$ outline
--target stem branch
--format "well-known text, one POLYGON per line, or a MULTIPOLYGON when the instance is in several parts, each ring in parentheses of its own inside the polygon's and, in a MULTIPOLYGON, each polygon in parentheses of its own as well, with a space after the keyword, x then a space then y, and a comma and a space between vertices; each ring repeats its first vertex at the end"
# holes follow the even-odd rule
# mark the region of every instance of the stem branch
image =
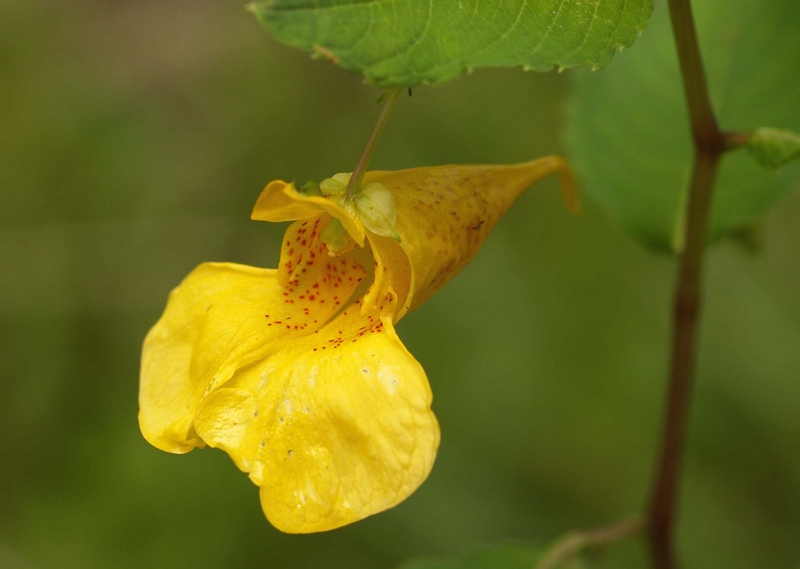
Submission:
POLYGON ((603 546, 641 533, 645 526, 644 520, 638 518, 630 520, 626 520, 591 530, 571 533, 559 540, 548 550, 535 569, 554 569, 560 566, 566 561, 572 558, 586 548, 603 546))

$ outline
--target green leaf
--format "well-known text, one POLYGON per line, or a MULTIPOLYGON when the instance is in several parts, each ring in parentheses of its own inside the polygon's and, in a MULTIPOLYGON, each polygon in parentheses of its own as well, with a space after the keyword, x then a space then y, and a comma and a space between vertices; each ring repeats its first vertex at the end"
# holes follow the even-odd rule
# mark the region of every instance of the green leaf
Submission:
MULTIPOLYGON (((459 559, 441 560, 412 560, 404 563, 397 569, 534 569, 545 553, 545 549, 525 543, 514 543, 482 547, 469 552, 459 559)), ((585 567, 581 561, 574 558, 558 566, 558 569, 581 569, 585 567)))
MULTIPOLYGON (((603 74, 577 73, 574 80, 575 95, 568 108, 566 139, 581 191, 609 211, 623 226, 647 244, 672 251, 681 250, 682 215, 693 154, 680 75, 665 2, 657 6, 649 30, 634 50, 603 74)), ((800 91, 800 75, 797 68, 797 38, 800 33, 800 14, 793 0, 741 0, 734 11, 726 0, 707 0, 693 4, 712 101, 723 130, 748 131, 766 123, 799 130, 800 114, 797 95, 800 91)), ((740 152, 733 152, 723 158, 716 186, 709 231, 710 240, 717 239, 740 227, 749 226, 772 203, 800 181, 798 168, 787 168, 777 173, 765 172, 740 152)))
POLYGON ((792 132, 763 127, 755 130, 749 138, 747 145, 748 149, 760 164, 766 168, 777 168, 792 161, 800 160, 800 135, 792 132))
POLYGON ((330 60, 348 70, 364 74, 369 81, 381 87, 408 87, 445 82, 479 67, 522 67, 537 71, 584 66, 606 67, 617 49, 630 46, 645 27, 652 11, 652 0, 595 0, 578 2, 566 0, 262 0, 248 6, 262 24, 280 41, 330 60))

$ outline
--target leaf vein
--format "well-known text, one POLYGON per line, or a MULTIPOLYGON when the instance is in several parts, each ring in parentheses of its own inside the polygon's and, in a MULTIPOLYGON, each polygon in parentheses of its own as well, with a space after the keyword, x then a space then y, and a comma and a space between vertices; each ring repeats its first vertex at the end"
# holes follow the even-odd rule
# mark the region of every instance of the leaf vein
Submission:
MULTIPOLYGON (((600 1, 596 1, 594 6, 594 10, 588 27, 581 42, 572 50, 562 57, 562 61, 566 62, 580 50, 586 43, 591 34, 592 29, 598 18, 597 14, 600 5, 600 1)), ((623 0, 623 6, 624 4, 626 0, 623 0)))
POLYGON ((542 45, 549 36, 562 12, 562 10, 567 0, 561 0, 558 6, 557 10, 553 16, 551 22, 546 28, 546 30, 537 43, 532 47, 531 53, 535 55, 542 45))

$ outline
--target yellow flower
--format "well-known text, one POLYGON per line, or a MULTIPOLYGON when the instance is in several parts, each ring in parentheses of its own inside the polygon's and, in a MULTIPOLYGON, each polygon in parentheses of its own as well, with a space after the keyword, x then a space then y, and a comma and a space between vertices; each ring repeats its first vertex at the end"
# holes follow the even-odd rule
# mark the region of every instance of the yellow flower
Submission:
POLYGON ((202 263, 171 293, 164 313, 146 337, 142 356, 139 423, 142 433, 151 444, 167 452, 182 453, 207 445, 223 449, 260 489, 261 502, 268 520, 280 530, 292 533, 325 532, 394 506, 413 492, 430 473, 439 442, 439 428, 431 409, 431 392, 424 371, 395 334, 394 323, 431 296, 469 262, 499 218, 522 191, 548 173, 558 172, 569 181, 568 166, 559 156, 511 166, 445 166, 366 174, 361 192, 352 196, 344 192, 347 177, 340 175, 302 191, 280 180, 269 184, 258 199, 251 218, 268 221, 294 221, 285 234, 278 270, 225 263, 202 263))

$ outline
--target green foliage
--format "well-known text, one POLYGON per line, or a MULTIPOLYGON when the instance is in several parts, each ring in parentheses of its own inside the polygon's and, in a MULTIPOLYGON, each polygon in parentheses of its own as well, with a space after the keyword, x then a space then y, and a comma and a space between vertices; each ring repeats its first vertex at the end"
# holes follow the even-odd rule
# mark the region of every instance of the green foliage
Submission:
MULTIPOLYGON (((675 50, 665 5, 661 5, 638 47, 603 74, 578 74, 575 81, 576 94, 569 105, 566 138, 582 190, 602 205, 633 234, 651 246, 671 250, 681 250, 682 215, 692 155, 688 121, 675 50)), ((724 130, 747 131, 766 123, 797 130, 800 124, 796 93, 800 92, 800 76, 797 72, 796 39, 800 26, 800 12, 791 0, 743 0, 734 11, 724 0, 707 0, 694 6, 712 101, 724 130)), ((712 240, 752 223, 771 204, 798 181, 798 170, 786 170, 779 176, 765 172, 740 152, 724 157, 715 194, 709 236, 712 240)))
POLYGON ((364 74, 369 81, 381 87, 408 87, 445 82, 475 68, 493 66, 508 67, 519 66, 538 71, 585 66, 600 68, 607 66, 617 48, 630 46, 647 23, 652 10, 652 0, 597 0, 590 2, 565 2, 561 0, 332 0, 267 0, 253 3, 250 8, 265 27, 280 41, 330 60, 348 70, 364 74))
POLYGON ((757 128, 749 138, 747 145, 748 149, 760 164, 767 168, 777 168, 787 163, 800 159, 800 135, 792 132, 769 128, 757 128))

